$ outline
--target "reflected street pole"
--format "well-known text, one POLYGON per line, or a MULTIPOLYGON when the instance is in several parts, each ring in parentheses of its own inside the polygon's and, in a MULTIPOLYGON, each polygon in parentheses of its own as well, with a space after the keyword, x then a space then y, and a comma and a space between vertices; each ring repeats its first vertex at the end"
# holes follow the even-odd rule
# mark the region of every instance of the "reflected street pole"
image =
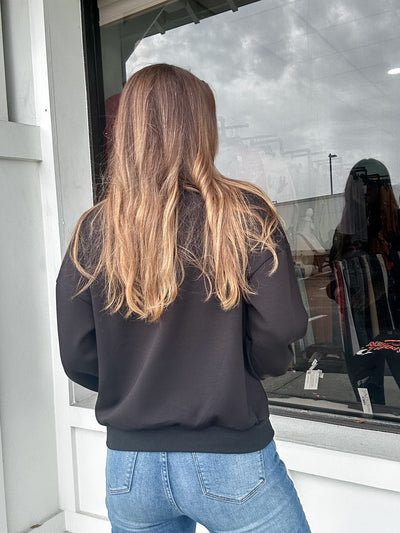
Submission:
POLYGON ((328 158, 329 156, 329 160, 330 178, 330 183, 331 195, 333 195, 333 187, 332 170, 332 158, 338 157, 336 156, 338 155, 329 153, 328 158))

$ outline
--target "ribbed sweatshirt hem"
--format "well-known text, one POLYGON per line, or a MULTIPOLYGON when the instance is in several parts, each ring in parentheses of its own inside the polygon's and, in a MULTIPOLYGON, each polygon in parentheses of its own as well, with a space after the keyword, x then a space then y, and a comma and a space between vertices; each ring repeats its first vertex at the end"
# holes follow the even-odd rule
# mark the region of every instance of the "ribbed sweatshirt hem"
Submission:
POLYGON ((248 453, 260 450, 267 446, 272 440, 274 436, 274 431, 268 419, 246 430, 238 430, 216 426, 211 426, 199 429, 188 428, 176 425, 152 429, 132 430, 122 430, 107 425, 107 448, 126 451, 185 452, 226 453, 248 453))

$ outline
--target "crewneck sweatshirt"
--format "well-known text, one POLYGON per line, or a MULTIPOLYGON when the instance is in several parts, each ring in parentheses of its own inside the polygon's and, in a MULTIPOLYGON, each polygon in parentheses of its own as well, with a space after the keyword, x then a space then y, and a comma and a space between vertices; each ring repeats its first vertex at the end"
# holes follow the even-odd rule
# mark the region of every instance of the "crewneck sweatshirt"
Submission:
POLYGON ((216 296, 205 302, 207 292, 204 281, 195 267, 186 265, 184 280, 173 303, 165 310, 158 322, 149 323, 134 317, 128 318, 105 311, 104 289, 100 278, 75 297, 81 278, 67 251, 57 278, 57 309, 60 352, 63 369, 72 381, 98 393, 95 408, 96 419, 107 431, 107 447, 115 450, 244 453, 263 449, 273 438, 274 432, 269 419, 268 400, 260 381, 267 376, 284 375, 292 358, 291 343, 305 335, 307 318, 298 287, 291 252, 283 231, 280 226, 274 235, 279 268, 270 276, 273 254, 267 250, 249 255, 248 280, 257 292, 246 302, 242 299, 237 307, 228 311, 223 311, 216 296))

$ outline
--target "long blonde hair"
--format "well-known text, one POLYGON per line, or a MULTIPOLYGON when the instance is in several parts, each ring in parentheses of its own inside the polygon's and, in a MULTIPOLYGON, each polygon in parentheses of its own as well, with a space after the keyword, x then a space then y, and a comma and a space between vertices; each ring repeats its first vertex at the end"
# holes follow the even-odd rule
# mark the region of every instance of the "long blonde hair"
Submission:
POLYGON ((216 295, 223 309, 228 310, 238 306, 241 296, 246 298, 255 292, 246 278, 249 251, 269 249, 273 256, 272 273, 278 264, 272 235, 278 225, 278 216, 272 203, 263 191, 253 184, 224 177, 215 168, 214 161, 218 146, 217 122, 214 97, 210 87, 187 70, 167 64, 157 64, 143 68, 131 77, 122 91, 114 132, 112 155, 109 161, 107 176, 107 191, 103 200, 82 215, 75 229, 70 248, 70 254, 83 279, 79 294, 101 276, 104 281, 106 306, 110 313, 121 312, 126 318, 132 315, 154 323, 175 299, 185 276, 185 264, 196 265, 207 286, 207 300, 216 295), (196 251, 187 240, 184 245, 180 244, 178 235, 183 215, 182 198, 187 190, 198 196, 205 217, 191 220, 190 228, 200 228, 201 246, 196 251), (85 252, 82 260, 81 242, 85 252))

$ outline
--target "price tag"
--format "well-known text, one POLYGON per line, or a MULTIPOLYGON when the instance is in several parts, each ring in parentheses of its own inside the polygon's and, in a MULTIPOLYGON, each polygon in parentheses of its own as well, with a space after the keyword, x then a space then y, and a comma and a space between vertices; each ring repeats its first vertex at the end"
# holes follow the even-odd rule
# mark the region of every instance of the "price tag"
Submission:
POLYGON ((372 406, 367 388, 358 388, 359 395, 360 397, 363 410, 364 413, 369 414, 373 414, 372 406))
POLYGON ((308 370, 306 373, 304 388, 306 390, 318 390, 319 379, 323 378, 323 375, 322 370, 316 370, 312 369, 314 370, 308 370))

